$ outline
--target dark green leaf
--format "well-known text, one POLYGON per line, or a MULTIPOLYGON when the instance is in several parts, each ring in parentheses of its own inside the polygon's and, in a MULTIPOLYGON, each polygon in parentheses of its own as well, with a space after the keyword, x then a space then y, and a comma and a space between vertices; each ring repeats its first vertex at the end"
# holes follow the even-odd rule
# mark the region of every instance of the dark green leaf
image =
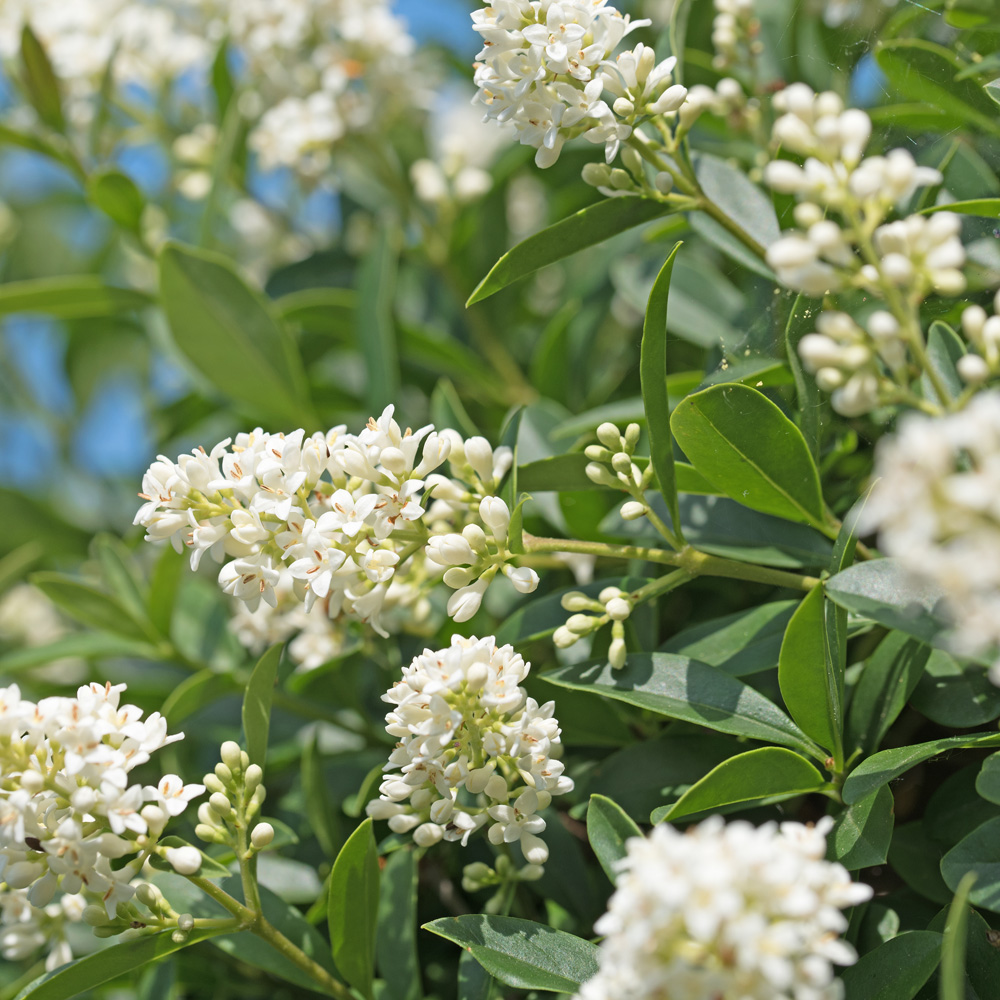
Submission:
POLYGON ((908 931, 897 936, 860 958, 856 964, 845 969, 842 974, 846 995, 851 1000, 912 1000, 937 967, 942 938, 940 934, 929 931, 908 931))
POLYGON ((661 646, 661 651, 680 654, 716 667, 733 676, 740 677, 775 668, 778 664, 781 645, 786 627, 798 603, 795 599, 764 604, 744 612, 738 612, 684 629, 661 646))
POLYGON ((817 469, 801 432, 771 401, 754 389, 738 384, 722 384, 690 396, 677 406, 671 419, 671 426, 678 443, 697 470, 731 498, 754 510, 810 524, 820 530, 827 530, 823 515, 823 504, 817 469))
POLYGON ((966 345, 949 325, 941 321, 936 321, 931 324, 927 337, 927 354, 931 370, 936 374, 949 394, 950 399, 940 400, 930 376, 925 371, 921 377, 921 391, 926 398, 947 408, 965 390, 965 384, 957 372, 957 363, 966 352, 966 345))
POLYGON ((315 734, 306 745, 302 753, 301 770, 302 789, 305 800, 305 811, 311 827, 326 857, 335 857, 341 840, 337 815, 329 796, 324 777, 322 759, 318 746, 318 738, 315 734))
POLYGON ((278 323, 263 300, 245 284, 225 258, 170 242, 160 253, 160 294, 176 345, 192 364, 225 396, 291 428, 315 423, 300 358, 287 331, 278 323))
POLYGON ((212 88, 216 99, 217 119, 220 123, 224 120, 235 91, 235 87, 229 67, 229 44, 228 39, 224 39, 217 49, 211 68, 211 78, 212 88))
POLYGON ((989 679, 987 669, 981 665, 957 660, 943 650, 934 650, 926 662, 925 670, 911 696, 911 705, 931 720, 949 728, 971 728, 982 725, 1000 717, 1000 690, 989 679))
POLYGON ((156 642, 156 632, 149 622, 137 619, 120 601, 106 593, 72 578, 49 572, 41 572, 32 575, 30 580, 37 587, 64 612, 83 624, 132 639, 156 642))
POLYGON ((995 753, 985 759, 976 780, 975 787, 979 796, 992 803, 1000 804, 1000 753, 995 753))
POLYGON ((875 792, 845 808, 836 815, 834 825, 828 837, 828 858, 839 862, 850 871, 882 864, 886 861, 894 824, 894 806, 892 794, 887 787, 882 786, 875 792))
POLYGON ((858 801, 918 764, 950 749, 985 747, 1000 745, 1000 733, 995 732, 943 738, 929 742, 881 751, 866 759, 848 775, 843 790, 844 801, 850 804, 858 801))
POLYGON ((991 219, 1000 219, 1000 198, 981 198, 932 206, 923 210, 922 214, 930 214, 942 211, 978 216, 991 219))
POLYGON ((87 183, 87 198, 118 225, 132 233, 139 233, 141 226, 141 221, 145 205, 145 198, 130 177, 113 168, 103 168, 89 175, 87 183))
POLYGON ((185 554, 178 552, 170 545, 165 545, 153 569, 148 598, 148 614, 155 628, 163 635, 169 635, 173 617, 173 613, 186 562, 185 554))
POLYGON ((469 951, 462 951, 459 962, 458 975, 458 1000, 491 1000, 495 980, 475 959, 469 951))
POLYGON ((668 204, 634 197, 606 199, 588 207, 524 240, 501 257, 473 292, 466 305, 470 306, 487 298, 517 280, 543 267, 636 226, 661 216, 672 209, 668 204))
POLYGON ((65 658, 77 657, 88 660, 97 660, 124 657, 144 659, 159 659, 158 649, 145 642, 106 633, 89 631, 77 633, 44 645, 20 648, 0 656, 0 677, 14 675, 65 658))
POLYGON ((540 990, 561 993, 575 993, 583 983, 598 972, 597 947, 585 940, 532 921, 508 917, 470 914, 459 917, 442 918, 423 925, 425 929, 455 943, 470 953, 490 974, 506 985, 523 990, 540 990))
POLYGON ((394 851, 387 859, 381 877, 376 948, 379 971, 386 982, 387 991, 392 1000, 420 1000, 423 996, 416 935, 417 929, 417 869, 414 851, 408 847, 394 851))
POLYGON ((283 651, 283 643, 278 643, 269 648, 256 663, 246 687, 242 710, 242 719, 247 752, 251 762, 265 768, 268 744, 271 710, 278 665, 283 651))
POLYGON ((379 905, 380 879, 377 847, 372 830, 372 820, 368 817, 349 837, 335 861, 330 879, 327 916, 334 962, 345 979, 365 996, 371 996, 374 968, 379 905))
POLYGON ((827 596, 845 609, 933 644, 948 623, 938 609, 944 593, 929 585, 916 580, 893 560, 879 559, 853 565, 829 579, 825 584, 827 596))
POLYGON ((204 669, 188 677, 174 688, 163 704, 162 714, 175 724, 220 698, 238 691, 238 687, 234 678, 229 674, 222 674, 209 669, 204 669))
POLYGON ((648 301, 642 335, 640 357, 640 378, 649 439, 650 457, 659 487, 670 513, 675 532, 680 534, 680 522, 673 454, 673 443, 670 428, 670 411, 666 383, 667 372, 666 329, 669 288, 674 259, 681 245, 677 243, 669 254, 656 279, 648 301))
POLYGON ((969 899, 974 905, 996 912, 1000 912, 1000 817, 987 821, 976 828, 945 854, 941 862, 941 872, 945 882, 952 891, 958 892, 966 875, 971 872, 975 874, 976 880, 969 893, 969 899))
POLYGON ((29 25, 25 23, 22 30, 20 54, 22 78, 28 100, 44 123, 57 131, 61 132, 65 130, 66 124, 63 112, 59 81, 54 71, 48 55, 29 25))
POLYGON ((109 286, 97 275, 80 275, 64 277, 32 279, 0 284, 0 315, 19 313, 40 313, 59 319, 102 318, 142 309, 154 301, 147 295, 136 290, 109 286))
POLYGON ((940 866, 943 850, 940 844, 929 836, 924 823, 917 821, 898 826, 894 831, 888 855, 889 866, 918 895, 939 905, 948 904, 952 895, 940 874, 940 866))
POLYGON ((16 1000, 72 1000, 92 989, 192 945, 217 936, 220 932, 214 929, 194 930, 179 943, 173 941, 173 931, 167 930, 114 945, 60 967, 32 982, 18 994, 16 1000))
POLYGON ((866 661, 860 678, 855 686, 848 716, 846 743, 849 749, 859 747, 866 756, 876 751, 892 724, 905 706, 922 675, 932 650, 927 645, 900 632, 894 631, 884 638, 875 651, 866 661))
POLYGON ((0 559, 0 594, 5 591, 14 584, 21 580, 29 569, 44 556, 44 548, 36 541, 30 541, 12 550, 0 559))
POLYGON ((827 618, 838 610, 825 599, 822 583, 817 585, 807 594, 790 620, 781 646, 778 675, 781 694, 790 715, 800 728, 821 745, 829 749, 837 762, 843 761, 843 706, 844 664, 842 660, 843 643, 831 642, 827 618))
POLYGON ((913 38, 887 40, 880 43, 876 53, 877 61, 894 86, 909 99, 928 104, 946 113, 959 122, 970 124, 993 134, 1000 133, 995 106, 979 85, 972 80, 957 80, 956 76, 964 66, 951 50, 935 43, 913 38))
POLYGON ((765 799, 772 802, 817 791, 825 786, 824 778, 814 766, 798 754, 780 747, 764 747, 732 757, 720 764, 696 783, 662 814, 662 819, 669 821, 739 803, 747 803, 765 799))
POLYGON ((604 871, 613 884, 616 880, 617 874, 615 864, 626 856, 626 840, 632 837, 642 836, 640 829, 616 802, 606 796, 595 794, 590 797, 587 813, 587 828, 588 840, 604 871))
POLYGON ((396 401, 399 397, 400 375, 393 311, 397 262, 394 233, 389 225, 383 224, 379 228, 373 244, 361 265, 358 280, 358 313, 357 317, 359 346, 365 361, 368 379, 365 397, 371 412, 376 415, 381 413, 385 406, 396 401))
POLYGON ((555 685, 611 697, 658 713, 719 731, 788 746, 822 760, 826 757, 780 709, 760 693, 731 676, 698 661, 667 653, 638 653, 629 655, 624 669, 615 670, 604 662, 571 665, 543 674, 545 680, 555 685))

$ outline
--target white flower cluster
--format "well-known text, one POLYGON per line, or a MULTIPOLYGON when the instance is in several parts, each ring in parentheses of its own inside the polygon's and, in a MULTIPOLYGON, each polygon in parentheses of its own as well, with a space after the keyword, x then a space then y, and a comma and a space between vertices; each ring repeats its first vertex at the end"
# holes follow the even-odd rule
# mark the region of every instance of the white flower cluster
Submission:
MULTIPOLYGON (((454 431, 435 432, 429 424, 415 432, 399 428, 390 406, 355 436, 341 426, 307 437, 301 429, 290 434, 268 434, 259 429, 172 461, 161 455, 144 476, 142 497, 146 500, 134 520, 146 528, 148 540, 170 538, 177 549, 189 548, 194 569, 206 551, 223 565, 218 577, 221 588, 254 611, 262 601, 276 607, 281 565, 286 564, 307 612, 319 601, 332 619, 344 615, 369 624, 382 635, 388 635, 382 616, 398 566, 417 554, 424 555, 421 576, 444 575, 449 585, 461 588, 449 604, 449 614, 464 621, 477 611, 487 584, 501 567, 523 593, 538 586, 534 571, 513 568, 506 544, 509 514, 503 501, 491 495, 512 462, 510 448, 493 449, 483 437, 464 440, 454 431), (483 529, 467 528, 477 539, 472 568, 445 573, 447 563, 437 564, 427 542, 435 535, 448 535, 479 511, 487 518, 494 542, 478 541, 483 529), (433 472, 448 460, 452 477, 433 472), (430 510, 421 505, 427 494, 434 498, 430 510)), ((420 608, 417 595, 408 594, 407 602, 420 608)))
POLYGON ((666 997, 695 997, 722 1000, 837 1000, 843 996, 842 982, 834 977, 833 965, 848 965, 857 960, 854 950, 838 937, 848 925, 841 910, 871 898, 871 887, 853 882, 843 866, 823 860, 832 817, 812 827, 790 822, 756 827, 742 821, 727 823, 714 816, 683 834, 665 824, 655 827, 648 838, 630 838, 608 911, 594 926, 603 937, 598 974, 582 986, 577 1000, 655 1000, 666 997))
POLYGON ((125 685, 93 684, 79 688, 75 698, 52 697, 33 703, 22 698, 17 684, 0 689, 0 878, 13 890, 28 889, 27 899, 34 907, 47 907, 58 890, 72 896, 84 891, 100 897, 111 919, 119 903, 127 903, 135 893, 130 883, 147 853, 152 849, 170 817, 181 814, 190 800, 204 792, 202 785, 186 785, 175 775, 165 775, 156 787, 129 783, 129 772, 149 760, 152 753, 184 735, 167 736, 167 722, 156 712, 144 720, 139 707, 119 704, 125 685), (114 870, 111 862, 131 854, 143 855, 114 870))
POLYGON ((540 837, 546 825, 540 814, 554 796, 571 790, 574 782, 563 774, 563 764, 551 755, 560 745, 560 727, 553 716, 554 702, 539 705, 519 686, 531 668, 509 645, 498 647, 494 638, 454 637, 446 650, 427 650, 404 669, 402 678, 382 698, 394 707, 386 717, 386 732, 400 739, 385 768, 388 773, 380 788, 380 798, 367 804, 368 815, 387 820, 394 833, 413 831, 414 840, 424 847, 443 840, 467 842, 471 834, 486 825, 491 843, 519 843, 527 863, 540 866, 548 859, 548 848, 540 837))
MULTIPOLYGON (((412 59, 415 43, 385 0, 190 0, 6 0, 0 7, 0 57, 13 58, 18 52, 23 24, 30 24, 47 51, 71 98, 70 110, 74 123, 82 127, 91 120, 107 66, 117 87, 138 86, 154 92, 192 71, 205 80, 218 47, 225 38, 239 54, 248 86, 240 108, 257 120, 248 139, 265 169, 286 165, 312 177, 328 166, 330 146, 345 134, 366 130, 424 99, 412 83, 412 59)), ((204 190, 204 170, 185 182, 190 195, 204 190)))
POLYGON ((964 381, 971 386, 978 386, 1000 371, 1000 292, 996 292, 994 299, 992 316, 988 316, 985 310, 976 304, 968 307, 962 312, 961 323, 962 329, 968 341, 975 349, 976 353, 968 353, 957 361, 957 370, 964 381))
POLYGON ((817 319, 817 332, 804 335, 799 344, 799 353, 807 370, 814 374, 821 390, 832 393, 831 402, 836 411, 848 417, 861 415, 892 399, 896 385, 907 380, 907 353, 898 322, 892 314, 879 309, 868 317, 863 328, 848 314, 837 311, 823 311, 817 319), (880 360, 895 376, 895 380, 883 376, 880 360))
POLYGON ((755 37, 759 31, 759 22, 754 15, 754 0, 714 0, 714 6, 717 13, 713 21, 712 42, 715 49, 713 64, 717 69, 729 69, 752 61, 762 50, 762 43, 755 37))
MULTIPOLYGON (((37 647, 47 645, 65 637, 70 630, 53 603, 41 590, 29 583, 15 584, 0 597, 0 642, 17 647, 37 647)), ((87 677, 86 660, 78 657, 64 657, 34 668, 33 677, 56 684, 77 685, 87 677)))
POLYGON ((30 903, 28 890, 14 890, 0 885, 0 956, 9 961, 21 961, 30 957, 43 948, 49 948, 44 962, 46 970, 50 971, 72 960, 72 950, 65 932, 67 924, 80 922, 86 905, 85 899, 80 895, 65 895, 44 907, 35 907, 30 903))
POLYGON ((896 148, 883 156, 863 157, 871 132, 871 120, 861 109, 844 109, 842 99, 832 92, 817 94, 804 84, 796 83, 774 96, 775 107, 784 113, 773 124, 774 143, 806 159, 802 166, 788 160, 773 160, 765 169, 765 181, 777 191, 796 195, 800 200, 794 215, 800 228, 769 246, 766 259, 784 285, 814 297, 855 287, 884 298, 898 292, 915 305, 931 292, 952 295, 964 291, 964 249, 959 238, 960 218, 950 213, 913 217, 882 224, 892 209, 905 203, 919 187, 941 182, 938 170, 917 165, 908 151, 896 148), (841 224, 830 217, 832 212, 841 215, 841 224))
MULTIPOLYGON (((942 588, 956 626, 953 639, 956 652, 970 654, 989 652, 1000 646, 1000 393, 989 391, 977 394, 962 411, 939 419, 911 413, 901 420, 897 435, 882 438, 876 450, 875 474, 877 478, 859 525, 863 532, 878 530, 879 548, 913 574, 942 588)), ((1000 684, 1000 660, 990 674, 995 683, 1000 684)))
POLYGON ((657 63, 654 50, 642 44, 612 57, 625 35, 650 21, 633 21, 603 0, 498 0, 472 14, 474 28, 485 43, 476 63, 477 100, 486 106, 486 118, 512 124, 520 143, 537 148, 536 165, 546 168, 556 162, 566 140, 581 135, 593 143, 605 145, 605 160, 611 164, 620 146, 644 116, 676 113, 686 97, 685 87, 671 82, 674 57, 657 63), (610 105, 603 98, 609 91, 610 105))

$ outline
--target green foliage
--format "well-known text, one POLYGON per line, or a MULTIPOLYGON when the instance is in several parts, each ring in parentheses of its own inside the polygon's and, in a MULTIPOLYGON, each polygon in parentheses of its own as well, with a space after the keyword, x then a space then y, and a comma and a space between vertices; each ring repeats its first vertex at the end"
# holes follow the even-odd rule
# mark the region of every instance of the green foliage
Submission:
POLYGON ((614 883, 617 875, 615 864, 626 855, 625 841, 630 837, 642 836, 640 829, 616 802, 605 796, 596 794, 591 796, 587 811, 587 833, 590 844, 607 877, 614 883))

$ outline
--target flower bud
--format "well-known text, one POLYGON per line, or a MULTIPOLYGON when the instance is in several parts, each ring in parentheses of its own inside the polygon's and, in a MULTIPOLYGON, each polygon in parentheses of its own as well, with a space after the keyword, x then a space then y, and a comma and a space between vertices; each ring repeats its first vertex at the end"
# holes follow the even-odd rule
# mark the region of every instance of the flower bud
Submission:
POLYGON ((192 915, 188 913, 180 914, 177 919, 177 926, 178 930, 184 933, 189 933, 194 927, 194 919, 192 915))
POLYGON ((652 114, 665 114, 677 111, 685 102, 689 91, 681 84, 675 84, 665 90, 656 101, 647 106, 647 111, 652 114))
POLYGON ((559 648, 568 648, 578 642, 581 637, 564 626, 559 626, 553 634, 553 642, 559 648))
POLYGON ((225 794, 225 787, 214 773, 204 775, 203 782, 207 790, 211 793, 225 794))
POLYGON ((271 844, 274 839, 275 833, 273 826, 269 823, 263 822, 255 826, 251 834, 251 846, 256 850, 262 850, 271 844))
POLYGON ((641 428, 639 424, 632 422, 627 425, 624 436, 625 442, 625 451, 630 455, 633 453, 641 434, 641 428))
POLYGON ((509 792, 507 781, 501 774, 494 774, 487 783, 483 791, 488 798, 499 801, 506 802, 509 792))
POLYGON ((527 864, 520 869, 518 873, 518 879, 521 881, 535 881, 541 878, 544 874, 544 866, 536 864, 527 864))
POLYGON ((525 594, 534 592, 538 588, 539 579, 538 574, 529 567, 514 567, 507 564, 503 569, 504 573, 518 592, 525 594))
POLYGON ((621 508, 620 513, 624 520, 629 521, 637 519, 645 515, 648 509, 644 503, 632 500, 624 503, 621 508))
POLYGON ((443 836, 443 831, 442 827, 434 823, 426 822, 417 827, 413 833, 413 839, 418 846, 424 847, 428 847, 440 841, 443 836))
POLYGON ((225 794, 219 793, 213 793, 209 799, 209 804, 214 811, 223 819, 228 818, 231 814, 233 810, 231 802, 225 794))
POLYGON ((569 631, 579 636, 586 635, 595 630, 598 626, 597 620, 592 616, 584 614, 573 614, 568 619, 565 626, 569 631))
POLYGON ((93 928, 99 928, 104 927, 110 923, 106 910, 103 906, 92 904, 85 907, 82 914, 82 921, 93 928))
POLYGON ((967 385, 980 385, 988 379, 990 374, 989 367, 986 361, 978 355, 970 353, 962 356, 956 363, 956 368, 959 375, 967 385))
POLYGON ((610 586, 602 589, 598 596, 598 600, 601 605, 605 605, 615 598, 623 597, 625 592, 616 586, 610 586))
POLYGON ((153 885, 149 883, 142 883, 136 887, 136 892, 135 897, 137 901, 151 910, 158 909, 162 901, 162 895, 158 889, 153 885))
POLYGON ((614 455, 611 463, 613 470, 617 473, 625 475, 631 474, 633 465, 631 457, 624 452, 620 452, 614 455))
POLYGON ((613 669, 617 670, 621 669, 625 666, 627 653, 625 642, 623 638, 615 638, 610 642, 608 658, 613 669))
POLYGON ((510 522, 510 512, 505 502, 500 497, 485 497, 480 504, 479 511, 481 519, 491 530, 497 540, 506 538, 510 522))
MULTIPOLYGON (((642 158, 638 152, 633 148, 629 146, 624 146, 621 151, 620 156, 623 163, 626 168, 636 179, 641 180, 645 178, 645 172, 642 158)), ((631 108, 631 102, 627 102, 631 108)))
POLYGON ((201 854, 195 847, 186 845, 178 848, 166 848, 164 855, 169 864, 181 875, 193 875, 200 869, 202 860, 201 854))
POLYGON ((635 185, 634 181, 630 174, 625 170, 621 168, 613 168, 611 172, 610 186, 616 190, 632 190, 635 185))
POLYGON ((263 772, 261 767, 257 764, 251 764, 246 770, 244 777, 244 783, 246 790, 252 794, 261 783, 263 779, 263 772))
POLYGON ((489 581, 484 578, 480 578, 475 583, 457 590, 450 598, 446 608, 448 615, 458 622, 464 622, 470 619, 478 612, 481 602, 489 581))
POLYGON ((476 570, 469 567, 452 566, 444 573, 443 578, 445 584, 453 589, 458 589, 467 586, 478 577, 476 570))
POLYGON ((612 109, 616 115, 627 118, 633 115, 635 111, 634 103, 625 97, 619 97, 613 102, 612 109))
POLYGON ((669 194, 673 187, 674 182, 671 174, 665 171, 660 171, 655 175, 654 184, 657 190, 663 194, 669 194))
POLYGON ((622 621, 626 619, 630 616, 632 608, 630 602, 620 597, 616 597, 607 602, 606 606, 606 612, 613 621, 622 621))
POLYGON ((489 866, 482 862, 476 862, 466 865, 463 870, 462 881, 463 890, 471 892, 479 890, 495 879, 495 873, 489 866))
POLYGON ((596 433, 599 441, 613 452, 618 452, 621 448, 621 434, 617 426, 610 422, 605 422, 598 426, 596 433))
POLYGON ((611 168, 607 164, 601 163, 589 163, 584 165, 582 172, 582 178, 586 184, 595 187, 603 187, 610 185, 611 173, 611 168))
POLYGON ((225 785, 232 785, 234 776, 232 770, 224 763, 221 762, 215 765, 214 772, 218 779, 225 785))
POLYGON ((488 554, 487 538, 485 533, 479 525, 469 524, 463 528, 462 535, 476 554, 484 555, 488 554))
POLYGON ((141 809, 140 815, 147 823, 149 835, 155 838, 161 834, 167 823, 168 817, 164 810, 157 806, 152 804, 148 804, 141 809))
POLYGON ((222 761, 234 774, 242 770, 242 752, 240 747, 235 741, 225 741, 220 748, 220 756, 222 761))
POLYGON ((602 486, 609 486, 615 488, 619 488, 618 480, 612 475, 604 465, 591 462, 586 465, 585 472, 588 478, 593 482, 602 486))
POLYGON ((465 455, 468 463, 472 468, 478 478, 484 483, 492 482, 494 458, 492 447, 485 438, 476 436, 465 440, 465 455))

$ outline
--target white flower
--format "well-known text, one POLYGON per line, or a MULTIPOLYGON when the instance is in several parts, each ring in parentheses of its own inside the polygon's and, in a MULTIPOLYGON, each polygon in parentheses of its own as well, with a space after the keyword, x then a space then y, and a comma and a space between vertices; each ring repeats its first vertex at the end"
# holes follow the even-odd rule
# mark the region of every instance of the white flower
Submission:
POLYGON ((728 824, 715 816, 682 834, 665 824, 655 827, 649 837, 628 839, 608 912, 595 923, 595 932, 605 936, 600 948, 598 973, 581 987, 578 1000, 646 1000, 673 995, 738 1000, 751 997, 785 1000, 838 1000, 843 987, 833 976, 832 964, 851 965, 857 958, 851 947, 835 937, 848 927, 841 910, 871 898, 871 887, 853 882, 844 867, 823 860, 832 819, 826 818, 812 830, 796 823, 767 823, 757 829, 742 820, 728 824))
POLYGON ((574 785, 551 754, 559 745, 560 730, 553 716, 553 702, 540 707, 519 685, 531 668, 510 646, 497 647, 494 639, 454 636, 450 648, 426 652, 415 659, 382 699, 395 707, 386 717, 386 731, 400 741, 390 757, 379 798, 368 805, 368 815, 387 820, 395 833, 413 831, 416 842, 427 845, 441 839, 466 843, 471 833, 492 821, 489 834, 494 843, 519 841, 528 862, 540 865, 548 853, 538 834, 544 831, 546 821, 535 813, 549 804, 552 795, 571 790, 574 785), (462 789, 478 798, 475 805, 458 795, 462 789))

